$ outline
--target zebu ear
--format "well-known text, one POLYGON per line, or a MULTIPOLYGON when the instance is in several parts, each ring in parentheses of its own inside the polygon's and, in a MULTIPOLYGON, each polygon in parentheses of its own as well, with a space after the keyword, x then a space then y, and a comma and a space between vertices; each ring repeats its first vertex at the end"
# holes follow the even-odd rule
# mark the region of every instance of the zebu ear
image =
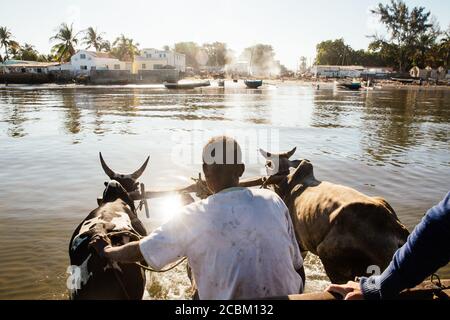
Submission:
POLYGON ((106 174, 110 179, 114 179, 116 177, 116 173, 108 167, 104 160, 102 156, 102 155, 101 151, 99 154, 100 158, 100 161, 103 169, 106 174))
POLYGON ((138 170, 131 174, 132 178, 135 180, 136 180, 142 175, 146 168, 149 161, 149 155, 144 163, 138 170))
POLYGON ((270 152, 266 152, 266 151, 260 148, 259 151, 262 156, 267 159, 272 157, 272 154, 270 152))
POLYGON ((291 160, 293 161, 289 161, 289 166, 292 168, 297 168, 303 160, 291 160))
POLYGON ((288 158, 288 159, 294 155, 296 151, 296 147, 294 147, 291 151, 281 154, 280 155, 280 156, 288 158))
POLYGON ((305 160, 301 160, 299 165, 288 175, 288 183, 294 182, 296 183, 301 182, 304 178, 309 177, 315 178, 314 177, 313 165, 310 162, 305 160))

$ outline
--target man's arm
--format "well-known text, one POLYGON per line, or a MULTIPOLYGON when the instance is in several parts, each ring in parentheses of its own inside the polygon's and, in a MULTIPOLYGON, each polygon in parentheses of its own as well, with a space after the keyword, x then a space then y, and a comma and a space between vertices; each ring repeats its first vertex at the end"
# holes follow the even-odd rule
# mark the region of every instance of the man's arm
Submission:
POLYGON ((134 241, 122 246, 115 247, 109 246, 105 247, 103 253, 105 258, 118 262, 127 263, 132 263, 137 262, 145 260, 140 250, 139 241, 134 241))
POLYGON ((89 245, 92 248, 100 255, 98 256, 118 262, 127 263, 132 263, 137 262, 145 260, 144 259, 140 250, 139 243, 138 241, 132 242, 122 246, 112 247, 109 238, 105 235, 98 235, 93 238, 89 245))

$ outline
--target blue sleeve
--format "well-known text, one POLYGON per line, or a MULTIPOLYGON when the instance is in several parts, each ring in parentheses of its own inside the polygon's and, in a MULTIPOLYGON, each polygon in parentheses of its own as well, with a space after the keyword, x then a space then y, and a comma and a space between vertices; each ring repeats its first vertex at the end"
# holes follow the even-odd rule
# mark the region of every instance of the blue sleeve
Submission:
POLYGON ((399 294, 402 290, 414 287, 419 284, 428 276, 447 264, 450 260, 450 191, 444 199, 437 205, 430 209, 420 223, 416 227, 408 238, 407 242, 396 252, 393 259, 388 267, 381 275, 361 278, 360 286, 366 300, 367 299, 389 299, 394 297, 399 294))

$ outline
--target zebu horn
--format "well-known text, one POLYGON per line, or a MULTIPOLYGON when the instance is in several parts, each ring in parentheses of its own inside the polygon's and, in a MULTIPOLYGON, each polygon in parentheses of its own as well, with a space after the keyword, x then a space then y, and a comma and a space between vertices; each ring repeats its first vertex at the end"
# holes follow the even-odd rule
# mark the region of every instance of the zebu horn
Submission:
POLYGON ((132 178, 136 180, 142 175, 146 168, 149 160, 149 157, 147 157, 146 161, 144 163, 138 170, 131 174, 132 178))
POLYGON ((294 155, 296 151, 296 147, 295 146, 292 150, 283 154, 280 154, 280 156, 287 157, 288 159, 294 155))
POLYGON ((266 159, 271 157, 272 155, 271 153, 264 150, 260 148, 259 151, 264 158, 266 158, 266 159))
POLYGON ((106 174, 110 179, 114 179, 116 177, 116 173, 108 167, 104 160, 102 156, 102 155, 101 151, 99 154, 100 158, 100 161, 103 169, 106 174))

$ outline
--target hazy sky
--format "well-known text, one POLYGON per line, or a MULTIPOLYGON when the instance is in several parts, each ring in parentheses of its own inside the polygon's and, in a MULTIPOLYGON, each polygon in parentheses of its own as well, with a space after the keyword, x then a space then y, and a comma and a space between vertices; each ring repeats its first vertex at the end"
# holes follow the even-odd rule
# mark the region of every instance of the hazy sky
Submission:
MULTIPOLYGON (((243 48, 260 42, 274 45, 279 60, 290 68, 296 68, 299 56, 304 55, 312 58, 315 53, 315 45, 323 40, 343 37, 355 49, 366 48, 369 40, 366 36, 381 28, 368 11, 381 0, 311 0, 307 1, 299 0, 228 0, 224 1, 184 0, 131 0, 125 1, 107 0, 74 0, 70 1, 42 0, 34 1, 12 0, 0 0, 0 25, 10 28, 17 41, 31 43, 40 51, 49 53, 51 46, 49 38, 61 22, 73 22, 78 31, 93 26, 106 33, 106 38, 112 40, 121 33, 133 38, 139 43, 141 48, 148 47, 158 48, 180 41, 194 41, 200 43, 215 41, 222 41, 228 43, 229 47, 240 53, 243 48)), ((405 0, 410 5, 421 5, 429 9, 443 27, 450 25, 450 0, 405 0)))

